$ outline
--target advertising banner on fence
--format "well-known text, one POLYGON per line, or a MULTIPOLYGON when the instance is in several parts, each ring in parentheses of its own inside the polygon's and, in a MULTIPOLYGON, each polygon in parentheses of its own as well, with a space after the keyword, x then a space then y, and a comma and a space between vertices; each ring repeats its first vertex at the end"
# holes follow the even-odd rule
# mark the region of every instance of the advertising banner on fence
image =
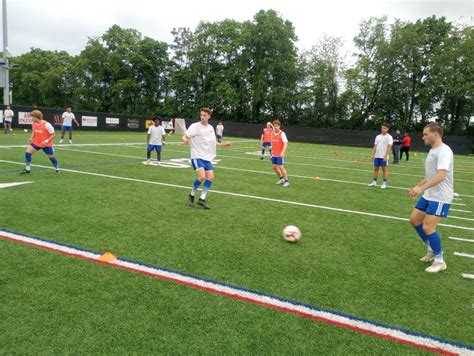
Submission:
POLYGON ((82 126, 85 127, 97 127, 97 117, 91 116, 82 116, 82 126))
POLYGON ((18 115, 18 123, 21 125, 31 125, 32 121, 32 119, 30 113, 31 112, 19 112, 18 115))
POLYGON ((129 118, 128 120, 127 118, 127 128, 132 129, 138 129, 140 125, 140 120, 138 119, 133 118, 129 118))
POLYGON ((147 119, 146 122, 146 128, 148 129, 149 127, 154 125, 154 120, 150 119, 147 119))
POLYGON ((106 125, 106 127, 111 128, 117 127, 119 125, 120 119, 118 118, 114 118, 106 117, 105 121, 106 125))
POLYGON ((0 110, 0 123, 4 122, 3 121, 3 111, 0 110))

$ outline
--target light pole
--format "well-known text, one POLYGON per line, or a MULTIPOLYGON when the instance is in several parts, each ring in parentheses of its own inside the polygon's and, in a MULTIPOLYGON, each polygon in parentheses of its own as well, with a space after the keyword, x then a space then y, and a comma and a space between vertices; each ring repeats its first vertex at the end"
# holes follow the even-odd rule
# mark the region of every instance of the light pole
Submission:
POLYGON ((4 81, 5 79, 4 88, 4 105, 9 105, 10 101, 9 74, 9 59, 10 55, 8 47, 8 43, 7 20, 7 0, 2 0, 2 4, 3 26, 3 61, 4 81))

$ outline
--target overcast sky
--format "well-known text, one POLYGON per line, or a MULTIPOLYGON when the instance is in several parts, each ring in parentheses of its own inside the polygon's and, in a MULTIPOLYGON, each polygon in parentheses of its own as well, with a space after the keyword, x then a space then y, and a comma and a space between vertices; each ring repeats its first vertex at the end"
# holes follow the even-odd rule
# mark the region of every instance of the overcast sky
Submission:
POLYGON ((473 0, 327 0, 323 1, 299 0, 244 0, 236 1, 214 0, 171 0, 164 1, 138 0, 7 0, 8 14, 9 48, 14 56, 27 52, 32 47, 48 50, 64 50, 76 56, 84 47, 89 37, 100 36, 113 24, 136 29, 146 36, 169 43, 174 39, 170 33, 173 27, 187 27, 194 29, 200 20, 219 21, 229 18, 240 21, 251 20, 255 13, 262 9, 275 9, 284 19, 292 22, 299 40, 297 44, 300 50, 309 49, 325 34, 342 37, 346 44, 346 50, 352 47, 352 38, 357 34, 359 21, 370 17, 387 15, 392 22, 394 18, 412 21, 434 15, 447 17, 449 21, 473 24, 473 0))

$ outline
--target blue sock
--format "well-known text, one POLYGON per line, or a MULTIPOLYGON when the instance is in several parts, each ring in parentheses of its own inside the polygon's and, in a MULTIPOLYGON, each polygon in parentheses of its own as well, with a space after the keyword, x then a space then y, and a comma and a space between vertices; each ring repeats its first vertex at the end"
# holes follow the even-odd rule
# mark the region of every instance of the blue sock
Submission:
POLYGON ((58 166, 58 162, 56 158, 55 157, 51 157, 50 160, 55 167, 57 168, 58 166))
POLYGON ((426 236, 429 241, 431 247, 433 251, 434 256, 442 259, 442 254, 441 239, 437 231, 436 231, 431 234, 426 236))
POLYGON ((212 181, 208 180, 205 180, 203 189, 202 190, 201 196, 200 198, 204 200, 205 199, 208 192, 212 184, 212 181))
POLYGON ((388 180, 384 178, 383 181, 383 182, 387 183, 388 180))
POLYGON ((373 178, 373 181, 376 182, 377 182, 377 178, 373 178))
POLYGON ((422 239, 423 241, 427 246, 430 251, 431 249, 430 242, 428 237, 425 233, 423 229, 423 224, 421 224, 417 226, 416 225, 415 229, 419 235, 422 239))
POLYGON ((30 170, 30 167, 32 159, 32 154, 27 152, 25 154, 25 161, 26 169, 29 170, 30 170))
POLYGON ((194 196, 201 183, 198 178, 194 181, 193 188, 191 194, 193 196, 194 196))
POLYGON ((265 149, 262 149, 261 154, 263 157, 265 153, 265 149))

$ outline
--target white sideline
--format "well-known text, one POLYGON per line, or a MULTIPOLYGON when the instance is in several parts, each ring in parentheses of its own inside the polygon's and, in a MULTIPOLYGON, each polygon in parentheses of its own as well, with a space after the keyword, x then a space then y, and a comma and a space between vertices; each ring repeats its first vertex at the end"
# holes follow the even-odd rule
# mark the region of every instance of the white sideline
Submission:
POLYGON ((474 260, 474 255, 470 254, 463 253, 459 252, 454 252, 454 255, 462 257, 473 258, 474 260))
MULTIPOLYGON (((337 208, 326 206, 292 201, 263 197, 223 191, 213 190, 213 193, 258 200, 285 204, 290 205, 307 207, 352 214, 375 217, 386 219, 402 221, 409 221, 409 219, 405 218, 361 211, 337 208)), ((62 171, 107 178, 157 185, 190 190, 190 186, 185 186, 167 183, 143 180, 134 178, 124 177, 91 172, 68 169, 62 169, 62 171)), ((439 226, 441 226, 470 231, 474 231, 474 228, 470 227, 440 223, 439 226)), ((0 160, 0 162, 19 165, 24 165, 24 163, 14 161, 0 160)), ((31 165, 34 167, 38 167, 53 170, 56 168, 40 165, 31 165)))
POLYGON ((474 274, 471 274, 461 273, 462 277, 468 279, 474 279, 474 274))
MULTIPOLYGON (((343 327, 363 333, 388 339, 435 352, 464 355, 474 355, 472 348, 468 345, 455 344, 447 340, 436 339, 428 335, 417 334, 409 331, 378 324, 369 320, 360 319, 349 315, 344 315, 291 301, 271 295, 258 293, 257 291, 247 290, 234 286, 221 283, 164 269, 159 267, 144 265, 138 262, 117 258, 117 259, 101 263, 179 283, 214 293, 287 312, 321 321, 331 325, 343 327)), ((65 254, 88 259, 100 263, 100 254, 90 251, 86 251, 70 246, 66 246, 50 241, 46 241, 5 231, 0 230, 0 236, 6 239, 65 254)))
POLYGON ((449 236, 448 238, 452 240, 462 241, 466 242, 470 242, 474 243, 474 239, 472 239, 462 238, 449 236))

